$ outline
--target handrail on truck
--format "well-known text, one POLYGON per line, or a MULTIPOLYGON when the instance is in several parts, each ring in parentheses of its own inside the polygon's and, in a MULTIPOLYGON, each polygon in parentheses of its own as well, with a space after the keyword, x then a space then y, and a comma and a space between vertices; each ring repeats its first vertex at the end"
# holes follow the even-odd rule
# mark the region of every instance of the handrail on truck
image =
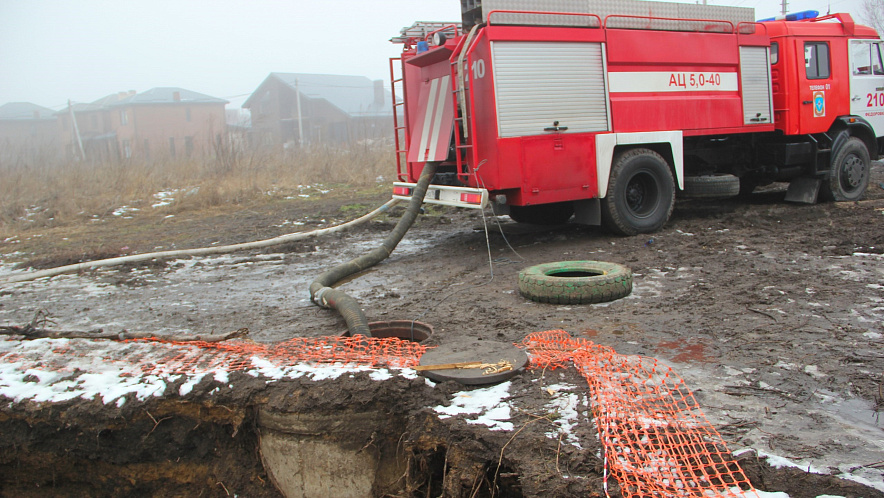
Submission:
POLYGON ((454 37, 458 36, 458 24, 449 24, 442 27, 432 31, 427 34, 424 41, 428 41, 432 40, 432 36, 436 33, 445 31, 453 28, 454 32, 454 37))
MULTIPOLYGON (((645 26, 640 28, 611 28, 608 24, 612 18, 619 18, 640 20, 657 21, 687 22, 690 23, 720 23, 723 25, 729 25, 731 34, 735 33, 734 24, 730 21, 725 20, 703 19, 666 18, 664 17, 644 16, 613 14, 606 17, 604 21, 604 29, 643 29, 657 31, 671 31, 669 30, 656 29, 649 26, 645 26)), ((716 32, 727 33, 726 31, 712 30, 701 30, 670 30, 673 31, 702 32, 716 32)))
POLYGON ((587 13, 561 12, 535 11, 509 10, 493 10, 487 13, 487 25, 489 26, 493 25, 492 20, 492 15, 497 14, 520 14, 543 15, 550 15, 585 17, 594 17, 598 23, 598 26, 572 26, 578 28, 584 28, 597 29, 602 27, 602 21, 599 15, 587 13))
POLYGON ((767 36, 768 34, 767 25, 757 22, 739 22, 736 27, 736 31, 738 35, 754 35, 767 36), (741 28, 745 26, 746 27, 752 27, 753 31, 751 32, 743 32, 741 28), (757 33, 756 31, 759 27, 763 28, 764 33, 757 33))

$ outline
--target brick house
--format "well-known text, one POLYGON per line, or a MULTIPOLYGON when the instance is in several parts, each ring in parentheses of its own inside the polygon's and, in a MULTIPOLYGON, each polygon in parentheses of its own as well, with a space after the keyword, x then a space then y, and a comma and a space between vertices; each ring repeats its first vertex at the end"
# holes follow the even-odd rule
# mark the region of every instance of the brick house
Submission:
POLYGON ((79 157, 81 144, 85 156, 91 159, 110 159, 119 158, 120 150, 112 120, 109 105, 117 102, 136 94, 133 90, 109 95, 90 103, 76 103, 55 114, 59 125, 62 146, 67 157, 79 157), (76 127, 73 126, 72 116, 76 119, 76 127))
POLYGON ((392 95, 384 88, 382 80, 372 81, 362 76, 330 75, 274 72, 267 77, 244 103, 242 107, 250 110, 253 141, 258 144, 275 146, 313 143, 344 143, 368 139, 375 139, 392 136, 392 95))
POLYGON ((53 110, 28 102, 12 102, 0 106, 0 155, 5 158, 28 157, 33 157, 39 154, 54 154, 58 147, 59 137, 56 121, 53 110))
POLYGON ((195 155, 212 155, 223 142, 226 133, 225 108, 227 101, 188 90, 174 87, 159 87, 135 94, 108 105, 111 121, 116 132, 121 156, 127 158, 136 153, 145 158, 158 157, 180 158, 195 155))
POLYGON ((56 114, 58 118, 66 151, 75 156, 79 150, 78 135, 86 156, 92 158, 181 158, 196 155, 211 155, 224 140, 226 135, 225 108, 227 101, 177 87, 160 87, 137 93, 133 91, 110 95, 89 104, 75 104, 71 108, 56 114), (77 129, 72 126, 71 113, 76 117, 77 129))

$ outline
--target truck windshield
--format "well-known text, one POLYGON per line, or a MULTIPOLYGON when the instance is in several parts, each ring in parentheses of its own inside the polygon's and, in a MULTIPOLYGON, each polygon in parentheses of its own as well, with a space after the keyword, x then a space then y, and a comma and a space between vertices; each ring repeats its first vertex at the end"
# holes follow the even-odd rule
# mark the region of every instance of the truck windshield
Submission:
POLYGON ((880 44, 867 41, 853 41, 851 44, 851 58, 852 72, 854 76, 869 75, 884 75, 884 66, 882 62, 880 50, 880 44))

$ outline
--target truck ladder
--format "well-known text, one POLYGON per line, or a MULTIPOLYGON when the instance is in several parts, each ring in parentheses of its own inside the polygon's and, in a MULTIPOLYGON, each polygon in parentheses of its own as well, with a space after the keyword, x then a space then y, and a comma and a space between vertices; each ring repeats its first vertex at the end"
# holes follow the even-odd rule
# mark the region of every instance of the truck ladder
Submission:
POLYGON ((393 105, 394 143, 396 158, 396 174, 399 181, 407 181, 407 155, 409 138, 407 132, 407 118, 404 107, 405 103, 404 99, 400 101, 397 98, 396 86, 403 83, 403 77, 396 78, 395 74, 395 66, 394 62, 399 61, 401 64, 401 58, 390 58, 389 62, 390 70, 391 90, 393 105), (405 123, 399 125, 399 112, 401 107, 402 109, 402 119, 405 123))
POLYGON ((451 69, 454 112, 454 128, 453 132, 455 144, 456 172, 459 180, 467 183, 471 173, 465 157, 472 145, 469 139, 470 135, 469 120, 467 100, 467 91, 469 76, 469 68, 463 67, 472 43, 479 26, 477 25, 472 27, 469 33, 458 45, 450 60, 451 69), (462 143, 461 136, 463 136, 467 143, 462 143))

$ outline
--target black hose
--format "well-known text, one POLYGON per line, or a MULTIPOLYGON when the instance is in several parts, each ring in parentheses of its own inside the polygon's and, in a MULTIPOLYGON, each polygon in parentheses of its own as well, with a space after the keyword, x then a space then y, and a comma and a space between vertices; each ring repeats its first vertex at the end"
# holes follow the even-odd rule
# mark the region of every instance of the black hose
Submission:
POLYGON ((394 228, 381 245, 368 253, 324 272, 311 283, 309 288, 312 301, 319 306, 336 309, 346 321, 351 336, 361 335, 371 337, 367 319, 356 300, 344 292, 331 287, 343 279, 373 266, 388 257, 393 251, 414 222, 419 212, 429 185, 436 172, 438 162, 427 162, 413 191, 408 207, 394 228))

